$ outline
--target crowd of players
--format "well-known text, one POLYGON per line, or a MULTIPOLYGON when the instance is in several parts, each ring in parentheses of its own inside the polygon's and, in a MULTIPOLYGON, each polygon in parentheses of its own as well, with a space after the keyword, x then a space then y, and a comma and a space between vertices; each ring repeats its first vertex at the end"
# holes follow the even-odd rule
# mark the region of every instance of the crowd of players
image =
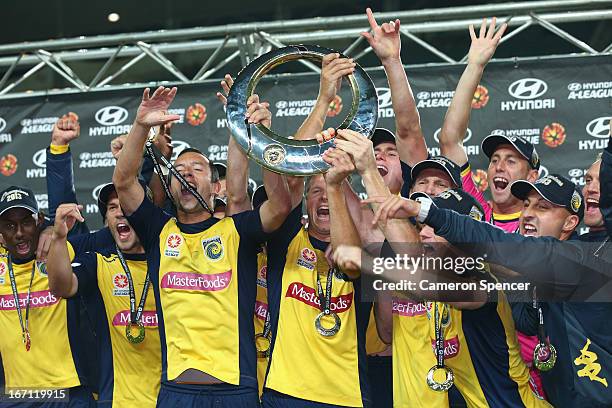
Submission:
MULTIPOLYGON (((567 178, 554 174, 538 179, 540 159, 533 145, 521 137, 485 136, 481 150, 489 158, 488 177, 492 200, 488 202, 475 185, 462 141, 469 123, 472 96, 507 26, 484 20, 478 33, 470 26, 471 45, 467 63, 445 117, 440 136, 441 157, 430 157, 421 129, 419 115, 400 56, 399 19, 379 25, 368 8, 369 32, 363 34, 380 60, 388 79, 396 121, 395 133, 378 127, 370 140, 351 130, 324 129, 327 111, 337 92, 341 79, 355 70, 354 61, 333 53, 323 58, 318 100, 294 139, 335 140, 335 147, 323 153, 330 170, 305 180, 263 170, 263 187, 248 192, 249 161, 230 136, 227 167, 215 165, 195 147, 182 150, 169 170, 158 164, 171 158, 171 123, 179 118, 168 113, 177 88, 146 89, 129 135, 113 140, 111 147, 117 162, 112 181, 99 192, 98 206, 106 227, 90 233, 76 201, 69 143, 78 143, 78 117, 70 112, 57 121, 47 153, 47 180, 51 220, 42 215, 28 186, 11 186, 0 193, 0 231, 4 250, 0 262, 0 344, 5 390, 0 406, 225 407, 545 407, 611 407, 612 332, 608 321, 612 306, 606 287, 612 267, 612 143, 590 166, 582 192, 567 178), (486 269, 473 268, 450 278, 456 281, 524 279, 555 300, 530 293, 528 299, 512 299, 502 291, 453 299, 416 290, 379 292, 375 303, 361 301, 374 258, 406 253, 422 242, 430 247, 444 243, 447 253, 488 254, 486 269), (361 202, 347 179, 355 172, 360 175, 369 198, 361 202), (578 236, 575 230, 583 221, 590 233, 578 236)), ((254 94, 248 101, 247 123, 271 127, 269 105, 254 94)), ((217 97, 223 104, 233 81, 228 74, 217 97)))

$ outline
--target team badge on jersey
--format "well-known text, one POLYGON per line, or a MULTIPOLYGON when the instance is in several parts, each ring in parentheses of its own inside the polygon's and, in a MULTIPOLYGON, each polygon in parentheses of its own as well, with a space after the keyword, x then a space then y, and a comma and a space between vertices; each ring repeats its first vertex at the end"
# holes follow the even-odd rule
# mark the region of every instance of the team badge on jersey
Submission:
POLYGON ((0 262, 0 284, 5 284, 6 279, 7 265, 5 262, 0 262))
POLYGON ((215 236, 215 237, 203 240, 202 244, 206 258, 214 262, 222 258, 224 254, 224 250, 222 242, 220 236, 215 236))
POLYGON ((317 261, 317 256, 315 252, 309 248, 303 248, 297 261, 297 264, 311 271, 315 269, 315 265, 317 261))
POLYGON ((113 296, 129 296, 128 280, 126 275, 122 273, 117 274, 113 275, 113 296))
POLYGON ((179 234, 173 234, 168 235, 166 242, 166 248, 163 254, 168 257, 178 257, 180 253, 180 247, 184 241, 183 237, 179 234))
POLYGON ((36 261, 36 266, 41 276, 47 277, 48 275, 48 273, 46 268, 46 264, 47 263, 43 262, 36 261))
POLYGON ((257 285, 264 288, 267 288, 267 265, 263 265, 258 271, 257 276, 257 285))

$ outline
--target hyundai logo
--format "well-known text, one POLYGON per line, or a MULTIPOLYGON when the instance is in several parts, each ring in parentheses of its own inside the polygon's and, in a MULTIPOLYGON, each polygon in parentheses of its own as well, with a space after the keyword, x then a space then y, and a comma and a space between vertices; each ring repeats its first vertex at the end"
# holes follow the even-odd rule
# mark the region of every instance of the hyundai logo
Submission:
MULTIPOLYGON (((468 141, 469 141, 472 136, 472 132, 471 129, 468 128, 466 132, 465 136, 463 140, 464 143, 468 141)), ((439 143, 439 135, 441 131, 441 128, 438 128, 435 132, 433 137, 436 142, 439 143)))
POLYGON ((575 178, 580 177, 583 175, 583 170, 581 169, 570 169, 568 172, 569 177, 575 178))
POLYGON ((0 118, 0 132, 1 132, 5 129, 6 125, 6 121, 2 118, 0 118))
POLYGON ((430 95, 430 93, 426 91, 425 91, 418 92, 417 97, 417 98, 421 100, 428 99, 429 99, 430 95))
POLYGON ((391 96, 391 92, 389 88, 376 88, 376 93, 377 93, 379 109, 384 108, 391 106, 392 102, 391 96))
POLYGON ((102 125, 107 126, 112 126, 117 125, 123 122, 127 119, 128 115, 128 111, 124 108, 119 106, 108 106, 98 110, 95 115, 96 121, 102 125))
POLYGON ((490 135, 505 136, 505 131, 501 129, 493 129, 495 130, 491 131, 490 135))
POLYGON ((512 96, 518 99, 533 99, 537 98, 547 92, 548 86, 544 81, 536 78, 524 78, 514 82, 509 86, 508 91, 512 96))
POLYGON ((100 192, 108 183, 104 183, 95 187, 92 192, 92 196, 94 200, 95 201, 97 202, 100 192))
POLYGON ((287 107, 288 105, 287 101, 277 101, 275 106, 276 106, 277 109, 283 109, 287 107))
POLYGON ((171 143, 173 148, 172 153, 171 161, 175 161, 180 153, 187 148, 191 148, 189 144, 183 141, 175 140, 174 139, 171 143))
POLYGON ((610 134, 610 122, 612 117, 600 117, 591 121, 587 124, 586 129, 587 133, 592 136, 598 138, 607 138, 610 134))
POLYGON ((569 91, 577 91, 581 90, 582 86, 580 83, 577 83, 576 82, 568 84, 568 87, 567 87, 569 91))
POLYGON ((42 149, 35 152, 32 159, 33 163, 38 167, 42 168, 46 168, 46 149, 42 149))

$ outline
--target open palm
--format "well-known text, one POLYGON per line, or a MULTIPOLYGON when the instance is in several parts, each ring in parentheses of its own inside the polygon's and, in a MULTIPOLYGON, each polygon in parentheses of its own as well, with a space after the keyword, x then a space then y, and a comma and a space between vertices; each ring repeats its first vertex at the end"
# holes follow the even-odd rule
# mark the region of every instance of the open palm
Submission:
POLYGON ((137 113, 136 120, 140 125, 151 127, 168 123, 179 119, 180 115, 171 115, 167 114, 167 110, 174 98, 177 92, 177 88, 166 88, 160 85, 151 96, 149 88, 146 88, 143 93, 143 97, 137 113))
POLYGON ((372 32, 362 32, 361 34, 367 41, 381 61, 390 58, 399 58, 401 49, 400 30, 400 20, 391 21, 388 23, 383 23, 380 27, 374 17, 371 9, 367 7, 366 12, 370 26, 372 32))
POLYGON ((471 40, 471 44, 468 55, 468 63, 475 64, 483 66, 487 64, 492 57, 507 27, 506 23, 503 24, 496 33, 496 19, 494 16, 487 30, 487 20, 483 19, 478 37, 475 33, 474 26, 470 25, 469 29, 471 40))

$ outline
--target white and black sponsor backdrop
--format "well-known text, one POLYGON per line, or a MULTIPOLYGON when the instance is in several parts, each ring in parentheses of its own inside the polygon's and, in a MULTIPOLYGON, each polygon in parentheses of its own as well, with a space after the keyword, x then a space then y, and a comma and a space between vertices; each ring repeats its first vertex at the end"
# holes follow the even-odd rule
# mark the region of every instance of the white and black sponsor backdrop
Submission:
MULTIPOLYGON (((490 63, 473 102, 473 110, 465 144, 474 172, 484 188, 487 180, 478 169, 486 169, 487 161, 479 149, 482 139, 492 133, 522 136, 534 143, 542 159, 543 172, 560 173, 583 185, 585 173, 597 152, 606 146, 612 112, 612 56, 600 56, 511 62, 490 63)), ((115 137, 128 132, 135 115, 141 94, 139 88, 127 90, 16 99, 0 102, 0 188, 11 184, 33 187, 42 209, 48 208, 46 191, 45 148, 49 145, 52 126, 59 116, 69 111, 77 112, 81 125, 81 137, 71 145, 77 193, 87 215, 97 213, 95 198, 100 185, 110 181, 115 162, 109 150, 110 141, 115 137)), ((183 147, 192 146, 201 149, 213 161, 226 162, 228 133, 225 113, 214 95, 218 88, 215 84, 181 86, 170 111, 182 117, 172 130, 176 155, 183 147)), ((436 140, 463 66, 436 66, 411 69, 408 74, 419 110, 422 126, 431 154, 439 154, 436 140)), ((283 135, 293 134, 311 110, 317 93, 318 79, 316 75, 301 75, 293 77, 262 80, 259 88, 262 98, 270 102, 274 130, 283 135)), ((383 70, 371 72, 379 98, 379 126, 394 130, 394 117, 389 89, 383 70)), ((341 99, 335 100, 330 111, 330 124, 335 125, 346 115, 350 103, 347 86, 342 88, 341 99)), ((261 172, 253 166, 251 185, 260 183, 261 172)), ((90 227, 99 227, 100 217, 89 215, 90 227)), ((362 189, 359 180, 355 180, 356 187, 362 189)))

